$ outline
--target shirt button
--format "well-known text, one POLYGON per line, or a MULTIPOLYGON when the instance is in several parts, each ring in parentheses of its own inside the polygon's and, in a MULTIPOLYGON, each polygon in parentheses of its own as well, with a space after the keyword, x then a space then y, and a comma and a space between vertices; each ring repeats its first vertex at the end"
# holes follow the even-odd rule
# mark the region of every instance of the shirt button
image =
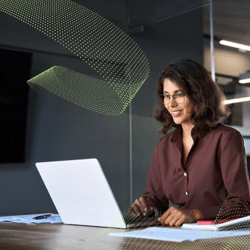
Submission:
POLYGON ((187 195, 188 195, 188 192, 184 193, 187 195))
POLYGON ((184 176, 187 176, 187 173, 184 173, 184 176))

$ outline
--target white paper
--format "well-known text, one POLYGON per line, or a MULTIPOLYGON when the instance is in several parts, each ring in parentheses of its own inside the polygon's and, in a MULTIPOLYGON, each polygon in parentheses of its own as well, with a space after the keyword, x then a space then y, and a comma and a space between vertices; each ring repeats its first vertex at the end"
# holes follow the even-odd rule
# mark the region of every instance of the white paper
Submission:
POLYGON ((116 233, 109 233, 109 236, 124 237, 141 238, 155 240, 169 241, 178 242, 189 241, 193 241, 201 239, 205 239, 225 237, 230 237, 244 235, 250 235, 250 230, 234 231, 211 231, 191 230, 181 229, 169 228, 155 227, 151 227, 143 230, 137 230, 128 232, 116 233))

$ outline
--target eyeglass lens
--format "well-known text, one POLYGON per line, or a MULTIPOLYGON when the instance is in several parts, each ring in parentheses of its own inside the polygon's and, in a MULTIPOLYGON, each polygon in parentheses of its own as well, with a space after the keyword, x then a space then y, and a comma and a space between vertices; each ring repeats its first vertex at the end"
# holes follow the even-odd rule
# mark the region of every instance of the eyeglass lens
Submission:
POLYGON ((166 95, 162 94, 160 95, 161 97, 161 102, 164 104, 169 104, 171 96, 178 104, 179 104, 183 103, 185 98, 186 97, 182 94, 172 95, 166 95))

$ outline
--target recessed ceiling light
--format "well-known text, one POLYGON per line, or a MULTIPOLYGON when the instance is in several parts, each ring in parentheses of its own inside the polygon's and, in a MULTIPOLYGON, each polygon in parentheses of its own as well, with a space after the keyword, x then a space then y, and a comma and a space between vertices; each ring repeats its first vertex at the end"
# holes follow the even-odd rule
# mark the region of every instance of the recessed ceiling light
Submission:
POLYGON ((239 80, 239 83, 243 84, 250 83, 250 77, 249 79, 239 80))
POLYGON ((238 103, 250 101, 250 97, 244 97, 242 98, 238 98, 226 100, 225 99, 224 104, 229 105, 227 104, 238 103))
POLYGON ((220 40, 219 43, 223 45, 232 47, 237 48, 243 50, 250 51, 250 46, 245 45, 241 44, 228 41, 224 40, 220 40))
POLYGON ((240 74, 239 79, 239 83, 243 84, 250 83, 250 72, 248 72, 246 73, 240 74))

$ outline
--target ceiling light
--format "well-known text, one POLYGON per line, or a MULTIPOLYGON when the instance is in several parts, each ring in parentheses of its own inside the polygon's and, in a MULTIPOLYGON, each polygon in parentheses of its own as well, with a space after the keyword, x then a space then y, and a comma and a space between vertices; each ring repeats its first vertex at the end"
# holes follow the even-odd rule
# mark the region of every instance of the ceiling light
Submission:
POLYGON ((247 79, 239 80, 239 83, 246 84, 246 83, 250 83, 250 78, 247 79))
POLYGON ((245 45, 241 44, 228 41, 224 40, 220 40, 220 41, 219 43, 223 45, 232 47, 237 48, 243 50, 245 50, 250 51, 250 46, 245 45))
POLYGON ((239 79, 239 83, 243 84, 250 83, 250 72, 245 72, 247 73, 240 74, 239 79))
POLYGON ((229 105, 227 104, 237 103, 250 101, 250 97, 245 97, 241 98, 238 98, 226 100, 225 99, 224 104, 229 105))

